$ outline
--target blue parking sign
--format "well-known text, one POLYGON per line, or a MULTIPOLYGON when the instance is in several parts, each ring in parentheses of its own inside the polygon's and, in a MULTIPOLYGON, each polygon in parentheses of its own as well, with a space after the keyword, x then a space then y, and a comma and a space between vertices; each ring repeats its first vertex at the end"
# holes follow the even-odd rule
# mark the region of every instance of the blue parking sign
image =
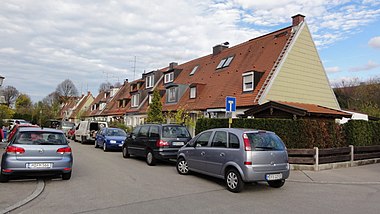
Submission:
POLYGON ((236 99, 235 97, 231 97, 227 96, 226 99, 226 112, 235 112, 236 110, 236 99))

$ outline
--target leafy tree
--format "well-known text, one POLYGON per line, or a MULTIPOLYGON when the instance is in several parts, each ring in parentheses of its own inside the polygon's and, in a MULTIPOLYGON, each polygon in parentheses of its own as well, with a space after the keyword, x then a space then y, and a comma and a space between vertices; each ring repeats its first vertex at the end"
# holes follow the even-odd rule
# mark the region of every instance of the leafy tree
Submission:
POLYGON ((71 80, 67 79, 58 85, 55 92, 60 96, 60 103, 65 102, 71 97, 78 96, 78 91, 74 84, 71 80))
POLYGON ((162 112, 162 108, 161 97, 158 91, 159 90, 154 90, 153 94, 152 101, 149 105, 148 112, 147 122, 154 122, 163 123, 165 120, 162 112))
POLYGON ((32 118, 32 114, 33 112, 32 107, 33 109, 33 104, 30 97, 28 95, 24 94, 20 94, 16 100, 15 105, 16 108, 14 117, 17 118, 22 118, 30 121, 32 118))
POLYGON ((10 107, 12 103, 13 104, 19 95, 19 91, 14 87, 12 86, 8 86, 3 89, 2 94, 4 97, 6 105, 9 107, 10 107))
POLYGON ((15 114, 14 110, 13 110, 7 106, 5 105, 0 105, 0 120, 13 118, 14 113, 15 114))

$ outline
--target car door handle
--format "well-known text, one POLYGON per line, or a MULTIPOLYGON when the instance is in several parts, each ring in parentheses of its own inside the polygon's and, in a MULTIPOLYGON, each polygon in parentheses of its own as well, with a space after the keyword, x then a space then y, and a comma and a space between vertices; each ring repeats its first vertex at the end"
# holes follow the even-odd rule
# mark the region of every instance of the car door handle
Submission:
POLYGON ((220 156, 223 157, 225 156, 225 153, 220 153, 220 156))
POLYGON ((203 152, 199 153, 203 156, 205 156, 205 152, 203 152))

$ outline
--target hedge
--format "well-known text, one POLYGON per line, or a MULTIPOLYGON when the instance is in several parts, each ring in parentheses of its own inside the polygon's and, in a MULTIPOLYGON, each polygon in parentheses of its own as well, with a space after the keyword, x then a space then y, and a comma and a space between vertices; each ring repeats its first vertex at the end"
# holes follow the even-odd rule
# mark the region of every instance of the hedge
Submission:
MULTIPOLYGON (((342 126, 333 121, 317 120, 300 120, 278 119, 234 119, 231 127, 238 128, 245 128, 267 130, 275 132, 284 141, 288 148, 314 148, 312 147, 327 148, 344 147, 350 145, 359 146, 376 145, 380 145, 380 122, 372 122, 352 120, 342 126)), ((228 119, 212 119, 202 118, 197 121, 196 128, 196 134, 208 129, 215 128, 228 127, 228 119)))

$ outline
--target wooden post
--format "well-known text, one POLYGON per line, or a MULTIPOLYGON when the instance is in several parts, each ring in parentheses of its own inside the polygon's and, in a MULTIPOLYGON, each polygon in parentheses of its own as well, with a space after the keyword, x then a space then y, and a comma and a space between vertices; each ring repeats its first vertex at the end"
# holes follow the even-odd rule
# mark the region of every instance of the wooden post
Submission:
POLYGON ((353 145, 349 145, 350 149, 351 149, 350 154, 351 158, 350 159, 350 166, 353 167, 354 165, 354 146, 353 145))
POLYGON ((319 151, 318 147, 314 147, 315 153, 314 159, 315 159, 314 167, 314 171, 319 171, 319 151))

